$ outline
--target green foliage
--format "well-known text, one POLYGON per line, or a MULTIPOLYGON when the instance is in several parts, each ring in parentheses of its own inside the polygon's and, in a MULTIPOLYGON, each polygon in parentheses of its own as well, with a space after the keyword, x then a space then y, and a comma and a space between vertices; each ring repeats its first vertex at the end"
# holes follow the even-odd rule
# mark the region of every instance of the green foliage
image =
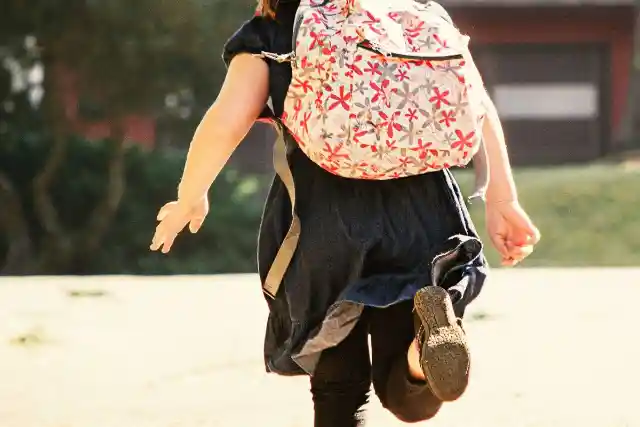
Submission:
MULTIPOLYGON (((184 152, 147 152, 131 147, 126 158, 127 188, 119 210, 111 225, 99 251, 89 260, 76 263, 71 270, 58 272, 70 274, 172 274, 238 272, 250 272, 255 270, 255 246, 262 200, 255 195, 266 183, 257 177, 241 177, 235 170, 226 170, 216 182, 212 190, 210 215, 198 235, 185 234, 180 236, 172 253, 168 256, 150 252, 148 248, 156 223, 155 217, 160 206, 173 199, 184 161, 184 152)), ((64 168, 60 172, 52 189, 52 196, 63 224, 72 233, 84 224, 91 209, 100 198, 105 184, 106 167, 104 160, 110 145, 74 140, 64 168)), ((47 144, 34 138, 30 143, 22 140, 0 144, 0 168, 11 178, 22 197, 36 246, 40 245, 38 228, 30 202, 30 182, 47 155, 47 144)), ((0 259, 3 249, 0 244, 0 259)))
POLYGON ((189 140, 196 123, 214 99, 225 70, 220 58, 223 42, 244 19, 250 18, 253 1, 211 0, 157 1, 93 0, 7 0, 0 16, 0 201, 11 207, 0 218, 0 256, 11 253, 8 271, 32 273, 132 273, 247 271, 254 270, 254 251, 260 201, 246 189, 260 189, 254 179, 242 179, 230 169, 215 184, 211 218, 198 236, 186 236, 179 240, 174 254, 168 258, 148 253, 148 242, 154 231, 156 209, 173 197, 184 159, 180 154, 128 150, 122 174, 124 132, 129 116, 156 117, 163 144, 175 145, 189 140), (75 140, 66 148, 79 123, 99 121, 110 127, 113 142, 92 144, 75 140), (41 102, 32 102, 30 96, 38 92, 45 94, 41 102), (26 79, 34 70, 41 72, 41 79, 26 79), (77 112, 69 103, 78 100, 77 112), (17 191, 22 203, 15 203, 17 191))
MULTIPOLYGON (((81 118, 90 121, 121 118, 129 114, 152 115, 168 122, 171 126, 168 133, 177 140, 186 139, 203 112, 215 97, 224 75, 224 65, 221 60, 222 45, 242 21, 250 17, 254 0, 186 0, 182 1, 130 0, 6 0, 0 14, 0 67, 7 57, 26 73, 35 63, 44 65, 45 104, 53 97, 51 109, 59 108, 66 94, 59 80, 61 76, 72 77, 73 90, 79 93, 81 118)), ((0 103, 7 99, 7 72, 0 73, 0 103)), ((62 117, 54 112, 47 115, 47 121, 61 121, 62 117)))
POLYGON ((158 208, 175 197, 176 188, 184 162, 184 155, 169 154, 159 152, 147 153, 133 151, 130 155, 128 165, 129 186, 111 231, 105 240, 101 256, 95 260, 94 269, 109 273, 143 273, 147 274, 180 273, 255 272, 255 256, 258 226, 262 202, 256 195, 259 187, 265 184, 264 180, 260 181, 258 177, 241 177, 235 170, 226 170, 216 181, 212 189, 210 214, 201 231, 195 235, 184 233, 178 240, 174 249, 169 256, 149 252, 148 248, 155 226, 155 218, 158 208), (109 266, 103 269, 100 265, 109 266))
MULTIPOLYGON (((516 170, 515 175, 521 202, 541 231, 542 240, 532 255, 522 265, 526 267, 539 266, 564 267, 636 266, 640 264, 640 217, 637 211, 640 204, 640 170, 627 168, 616 164, 602 164, 600 165, 516 170)), ((482 204, 471 205, 472 215, 482 236, 486 236, 482 204)), ((498 257, 486 238, 488 257, 492 265, 499 266, 498 257)), ((471 188, 471 175, 466 173, 457 174, 463 188, 471 188)))

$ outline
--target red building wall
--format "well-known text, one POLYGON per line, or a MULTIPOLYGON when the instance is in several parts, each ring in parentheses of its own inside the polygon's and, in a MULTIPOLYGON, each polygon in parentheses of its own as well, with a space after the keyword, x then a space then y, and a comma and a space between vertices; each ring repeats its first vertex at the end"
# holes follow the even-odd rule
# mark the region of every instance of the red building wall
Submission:
POLYGON ((559 44, 590 43, 605 43, 609 48, 611 116, 611 123, 615 127, 625 107, 632 48, 633 22, 632 7, 595 7, 579 6, 568 8, 561 7, 537 8, 476 8, 452 9, 451 13, 458 26, 471 37, 473 45, 540 43, 559 44))
MULTIPOLYGON (((64 112, 74 134, 81 135, 90 140, 99 140, 108 138, 112 135, 113 123, 109 120, 105 120, 95 121, 82 118, 79 109, 80 94, 78 88, 77 74, 66 67, 59 67, 56 71, 57 76, 56 80, 63 94, 64 112)), ((156 134, 156 122, 153 117, 131 114, 124 119, 124 127, 125 137, 128 141, 150 147, 154 145, 156 134)))

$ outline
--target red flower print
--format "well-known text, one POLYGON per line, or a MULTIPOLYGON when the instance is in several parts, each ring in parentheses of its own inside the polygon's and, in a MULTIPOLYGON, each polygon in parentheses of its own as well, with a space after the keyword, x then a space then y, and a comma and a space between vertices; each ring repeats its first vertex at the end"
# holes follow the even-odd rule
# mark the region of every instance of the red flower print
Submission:
POLYGON ((364 72, 370 73, 372 77, 373 76, 378 75, 382 75, 382 71, 379 69, 380 65, 377 63, 373 63, 369 61, 367 62, 368 68, 364 68, 364 72))
POLYGON ((312 90, 312 88, 308 81, 299 79, 300 78, 294 78, 295 81, 292 86, 297 89, 302 89, 304 93, 305 94, 312 90))
POLYGON ((402 14, 398 12, 389 12, 387 16, 392 20, 396 22, 397 23, 399 23, 401 18, 402 18, 402 14))
POLYGON ((432 142, 429 142, 425 144, 423 139, 419 139, 418 142, 417 147, 413 148, 410 149, 413 151, 417 151, 418 153, 419 159, 424 160, 429 154, 433 156, 437 156, 438 155, 438 151, 434 149, 430 148, 433 144, 432 142))
POLYGON ((371 98, 371 102, 373 103, 377 102, 377 101, 382 98, 386 103, 388 98, 386 91, 390 84, 390 80, 384 80, 379 87, 375 82, 370 82, 370 87, 375 90, 375 94, 373 98, 371 98))
POLYGON ((357 42, 360 40, 359 37, 355 36, 343 36, 343 40, 344 40, 346 44, 348 44, 352 43, 357 42))
POLYGON ((330 48, 324 47, 322 50, 322 54, 329 57, 328 60, 329 63, 334 63, 336 62, 336 58, 334 54, 336 53, 338 46, 334 45, 330 48))
POLYGON ((362 55, 357 55, 354 59, 352 64, 346 66, 351 70, 351 76, 349 77, 352 77, 354 73, 361 76, 364 74, 362 70, 356 65, 356 63, 362 60, 362 55))
POLYGON ((417 109, 415 109, 409 108, 407 113, 405 115, 406 118, 411 122, 417 119, 417 109))
POLYGON ((429 99, 430 102, 436 104, 436 109, 440 109, 442 105, 443 104, 450 105, 450 104, 446 97, 450 94, 450 91, 446 91, 442 93, 441 93, 439 88, 434 88, 434 91, 435 95, 429 99))
POLYGON ((346 111, 349 111, 350 107, 347 101, 351 100, 352 94, 350 93, 345 93, 345 86, 340 86, 339 91, 339 95, 331 94, 330 99, 336 101, 330 105, 328 109, 332 110, 340 106, 346 111))
POLYGON ((317 33, 313 31, 311 31, 309 35, 312 39, 309 49, 311 50, 319 46, 324 46, 324 41, 321 39, 324 37, 321 33, 317 33))
POLYGON ((297 98, 294 103, 293 110, 294 108, 294 114, 293 121, 298 120, 300 111, 302 110, 302 102, 300 98, 297 98))
POLYGON ((300 68, 304 69, 309 68, 312 66, 310 65, 307 57, 302 57, 301 59, 300 68))
POLYGON ((381 21, 368 11, 366 11, 367 19, 361 23, 365 24, 363 25, 372 25, 380 23, 381 21))
POLYGON ((361 137, 367 135, 369 132, 366 130, 360 130, 353 135, 353 141, 358 144, 362 143, 360 141, 360 139, 361 137))
POLYGON ((329 143, 325 143, 325 146, 323 150, 327 156, 327 161, 334 162, 340 159, 349 159, 349 154, 345 152, 341 152, 342 148, 343 148, 343 144, 336 144, 335 146, 331 146, 329 143))
POLYGON ((328 163, 321 162, 323 163, 320 166, 327 171, 333 174, 338 174, 339 169, 340 169, 337 165, 328 163))
POLYGON ((436 48, 436 52, 439 52, 443 49, 441 48, 448 48, 448 46, 447 41, 440 38, 437 34, 433 34, 434 41, 435 40, 440 46, 437 50, 436 48))
POLYGON ((372 152, 376 153, 378 150, 376 145, 372 144, 366 144, 362 143, 364 144, 360 144, 360 148, 369 148, 372 152))
POLYGON ((320 14, 313 12, 315 13, 312 13, 310 18, 306 20, 305 19, 305 24, 308 25, 312 23, 317 24, 322 24, 323 22, 322 17, 320 14))
POLYGON ((400 131, 403 129, 402 125, 396 122, 396 121, 399 115, 400 117, 401 112, 397 111, 391 116, 387 128, 387 134, 389 138, 393 138, 394 136, 394 130, 396 131, 400 131))
POLYGON ((402 82, 408 79, 408 75, 407 70, 404 69, 400 67, 395 75, 396 79, 400 82, 402 82))
POLYGON ((458 140, 451 144, 451 149, 457 149, 460 151, 464 151, 465 149, 473 147, 474 142, 473 140, 475 136, 475 131, 470 132, 466 137, 459 129, 455 131, 458 140))
POLYGON ((455 122, 456 120, 454 111, 443 111, 442 114, 443 118, 438 122, 440 123, 444 123, 446 127, 450 127, 451 126, 451 122, 455 122))
POLYGON ((380 23, 380 19, 379 19, 374 16, 368 11, 366 11, 366 14, 368 19, 361 23, 368 26, 371 31, 379 35, 383 35, 383 32, 377 28, 375 27, 380 23))
POLYGON ((434 162, 431 163, 426 163, 424 167, 420 169, 420 172, 426 172, 443 169, 434 162))
POLYGON ((308 135, 309 134, 308 123, 312 115, 312 112, 306 112, 308 113, 304 113, 303 118, 300 122, 300 125, 302 129, 304 134, 308 135))
POLYGON ((412 162, 411 158, 405 156, 398 159, 399 163, 399 165, 402 169, 406 169, 412 162))
POLYGON ((417 25, 415 25, 412 27, 406 28, 404 31, 406 36, 410 38, 415 38, 419 36, 424 30, 425 28, 424 29, 425 22, 423 21, 419 21, 417 25))

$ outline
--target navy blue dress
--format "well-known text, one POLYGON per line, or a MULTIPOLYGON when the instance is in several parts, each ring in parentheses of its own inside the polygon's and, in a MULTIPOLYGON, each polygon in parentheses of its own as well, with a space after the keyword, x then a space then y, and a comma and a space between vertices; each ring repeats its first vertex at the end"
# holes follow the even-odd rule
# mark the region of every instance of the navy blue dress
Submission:
MULTIPOLYGON (((466 305, 478 295, 486 276, 486 260, 460 191, 451 173, 446 171, 387 181, 368 181, 343 178, 330 174, 309 160, 296 146, 292 138, 284 134, 290 151, 288 159, 296 187, 296 212, 302 225, 298 246, 275 299, 267 298, 270 313, 266 330, 264 351, 266 371, 286 375, 312 374, 322 350, 336 345, 349 334, 366 306, 385 307, 411 299, 417 290, 433 283, 449 289, 458 315, 462 316, 466 305)), ((225 44, 224 59, 227 65, 236 54, 268 52, 284 54, 291 50, 291 34, 296 5, 282 1, 275 20, 257 16, 243 25, 225 44)), ((291 223, 291 207, 286 188, 276 175, 265 204, 258 244, 259 273, 263 282, 291 223)), ((290 64, 267 61, 269 68, 270 102, 262 114, 262 119, 277 119, 282 113, 284 100, 291 78, 290 64)))

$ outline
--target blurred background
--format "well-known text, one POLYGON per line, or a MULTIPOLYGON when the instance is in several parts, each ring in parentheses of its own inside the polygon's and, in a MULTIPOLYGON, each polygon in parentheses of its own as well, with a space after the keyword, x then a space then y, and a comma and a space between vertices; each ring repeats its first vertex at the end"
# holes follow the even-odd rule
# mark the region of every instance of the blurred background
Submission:
MULTIPOLYGON (((211 213, 201 233, 181 236, 169 257, 148 251, 158 207, 174 198, 187 148, 195 126, 215 97, 226 72, 221 57, 223 42, 256 10, 253 0, 0 0, 0 276, 0 336, 0 423, 1 427, 283 425, 290 427, 308 425, 309 398, 300 388, 262 383, 261 342, 266 312, 255 276, 209 276, 224 273, 256 273, 255 246, 262 204, 273 174, 271 162, 273 135, 268 127, 257 124, 211 190, 211 213), (282 424, 265 420, 284 408, 264 399, 264 393, 289 396, 305 410, 282 424), (188 413, 191 421, 182 425, 179 418, 188 413), (243 409, 249 400, 256 410, 243 409)), ((471 36, 473 53, 503 119, 522 202, 541 230, 544 239, 531 257, 513 272, 497 271, 492 285, 472 312, 469 329, 478 333, 479 378, 461 412, 446 412, 441 425, 506 427, 591 425, 595 427, 640 425, 624 387, 637 383, 638 369, 626 370, 640 355, 623 326, 636 324, 637 278, 640 254, 640 5, 628 0, 443 0, 459 27, 471 36), (513 353, 500 353, 502 338, 523 342, 513 353), (593 333, 612 342, 615 348, 594 344, 593 333), (545 311, 559 313, 561 322, 540 315, 545 311), (568 387, 580 399, 566 403, 568 387), (618 394, 593 393, 600 387, 618 394)), ((470 206, 480 232, 484 234, 482 205, 470 206)), ((462 188, 470 188, 471 173, 457 171, 462 188)), ((376 426, 397 425, 378 412, 376 426)), ((495 266, 495 252, 488 250, 490 260, 495 266)))
MULTIPOLYGON (((256 234, 262 202, 272 174, 270 129, 257 124, 213 189, 211 215, 200 235, 181 237, 171 258, 147 251, 157 208, 173 197, 191 135, 206 108, 214 99, 225 72, 220 57, 223 43, 254 11, 253 1, 199 0, 171 1, 3 0, 0 18, 0 265, 4 274, 137 274, 253 272, 256 234)), ((634 265, 640 262, 640 220, 635 212, 640 179, 632 164, 640 146, 639 53, 634 50, 634 5, 629 0, 446 0, 446 5, 461 29, 472 36, 474 53, 504 121, 512 160, 517 168, 521 197, 546 236, 528 265, 634 265)), ((481 210, 474 213, 481 227, 481 210)), ((468 177, 460 173, 463 186, 468 177)))

